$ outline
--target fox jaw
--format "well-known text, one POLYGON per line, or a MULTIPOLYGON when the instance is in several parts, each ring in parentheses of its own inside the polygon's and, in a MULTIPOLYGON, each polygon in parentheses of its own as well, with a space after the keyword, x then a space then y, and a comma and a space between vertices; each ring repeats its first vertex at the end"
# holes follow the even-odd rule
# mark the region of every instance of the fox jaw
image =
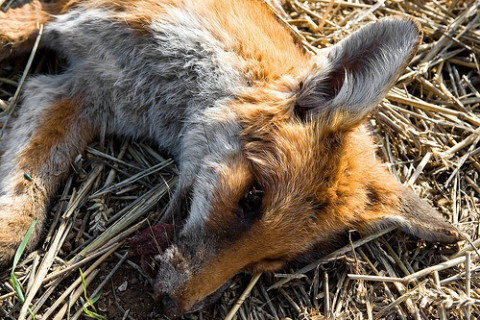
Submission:
MULTIPOLYGON (((159 266, 154 288, 156 298, 166 314, 173 317, 197 310, 216 299, 234 275, 242 271, 256 272, 277 270, 287 262, 313 251, 326 253, 341 245, 341 239, 352 228, 364 233, 394 225, 413 235, 432 241, 452 242, 462 238, 461 234, 421 199, 397 182, 376 157, 372 139, 363 122, 371 110, 381 101, 415 53, 422 36, 417 23, 407 18, 389 18, 367 25, 337 44, 314 55, 305 52, 262 2, 249 0, 233 1, 72 0, 47 3, 34 2, 0 15, 6 26, 0 26, 0 60, 29 49, 34 42, 37 22, 45 24, 41 45, 56 50, 67 58, 68 64, 63 74, 33 77, 26 83, 21 113, 12 130, 0 165, 0 263, 7 264, 35 216, 40 220, 28 246, 32 249, 41 235, 49 201, 68 173, 71 161, 99 132, 103 119, 109 119, 106 132, 134 139, 148 137, 175 157, 180 169, 179 182, 168 209, 169 214, 178 216, 188 211, 188 217, 174 243, 152 254, 159 266), (25 171, 32 176, 32 182, 23 178, 25 171)), ((163 243, 169 225, 162 225, 153 234, 163 243)))

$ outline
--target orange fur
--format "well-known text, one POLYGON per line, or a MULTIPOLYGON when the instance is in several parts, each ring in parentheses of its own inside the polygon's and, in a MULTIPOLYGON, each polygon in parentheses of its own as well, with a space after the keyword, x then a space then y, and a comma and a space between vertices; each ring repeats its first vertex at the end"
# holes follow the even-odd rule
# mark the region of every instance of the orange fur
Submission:
MULTIPOLYGON (((79 103, 74 100, 66 99, 60 101, 49 108, 46 113, 42 115, 41 123, 33 134, 33 137, 28 147, 22 150, 19 160, 19 167, 26 172, 38 172, 43 165, 48 162, 53 148, 64 143, 68 136, 68 130, 74 125, 78 125, 79 107, 79 103)), ((80 130, 88 135, 92 130, 86 126, 80 130)))
POLYGON ((164 0, 160 1, 150 0, 80 0, 85 2, 80 4, 86 8, 106 8, 114 11, 114 15, 113 18, 125 23, 139 35, 149 35, 148 27, 154 20, 159 18, 165 11, 165 6, 174 6, 180 2, 177 0, 164 0))
POLYGON ((234 52, 246 62, 241 68, 252 80, 266 83, 280 79, 284 75, 288 75, 297 71, 300 66, 310 66, 309 56, 300 45, 295 43, 293 36, 279 23, 269 9, 261 1, 253 0, 239 4, 235 1, 219 1, 212 0, 199 4, 195 10, 204 17, 206 22, 211 28, 211 32, 219 39, 234 46, 234 52), (252 25, 252 21, 257 22, 252 25))
POLYGON ((37 0, 31 2, 26 4, 19 8, 14 9, 10 9, 6 12, 0 11, 0 21, 3 21, 0 25, 0 61, 9 57, 14 50, 18 53, 25 53, 32 47, 39 30, 39 26, 46 23, 51 19, 52 15, 64 13, 71 4, 69 0, 62 0, 51 3, 41 2, 37 0))
POLYGON ((86 8, 107 8, 113 10, 115 14, 114 18, 124 22, 140 34, 149 32, 144 28, 156 17, 162 12, 164 7, 179 2, 175 0, 166 1, 144 0, 137 0, 133 1, 123 0, 57 0, 50 3, 37 0, 33 1, 15 9, 10 9, 6 12, 0 11, 0 41, 0 61, 6 59, 15 52, 16 54, 28 52, 31 48, 38 34, 39 26, 46 23, 53 18, 53 16, 67 12, 71 8, 77 6, 82 6, 86 8))

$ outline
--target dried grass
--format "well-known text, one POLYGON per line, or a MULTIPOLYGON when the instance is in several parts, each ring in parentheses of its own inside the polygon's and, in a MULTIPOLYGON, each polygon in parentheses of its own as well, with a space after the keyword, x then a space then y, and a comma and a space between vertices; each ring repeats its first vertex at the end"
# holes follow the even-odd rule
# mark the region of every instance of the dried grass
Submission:
MULTIPOLYGON (((300 40, 310 49, 330 46, 366 23, 385 16, 402 14, 411 15, 421 23, 424 33, 424 43, 401 79, 369 120, 378 138, 380 151, 393 174, 436 207, 449 220, 471 236, 473 243, 462 243, 448 247, 427 243, 390 230, 359 240, 312 264, 295 266, 276 274, 265 274, 251 282, 251 292, 232 317, 238 319, 433 319, 472 319, 480 317, 480 301, 479 254, 472 248, 479 245, 480 189, 479 185, 480 95, 480 1, 445 0, 441 1, 344 1, 314 0, 307 2, 287 0, 280 15, 292 26, 300 40)), ((17 277, 23 284, 27 302, 22 307, 12 290, 6 274, 0 275, 0 319, 21 319, 28 317, 27 304, 42 319, 80 318, 82 312, 80 300, 83 293, 77 271, 81 267, 88 283, 92 282, 104 260, 114 261, 115 267, 108 270, 106 279, 90 291, 96 291, 105 285, 122 263, 128 263, 135 268, 140 269, 127 259, 121 244, 139 229, 162 219, 162 209, 168 200, 167 195, 175 183, 176 168, 172 162, 164 158, 152 147, 144 143, 114 142, 102 136, 99 141, 90 146, 83 157, 79 156, 74 163, 75 173, 71 175, 58 195, 51 213, 52 223, 42 249, 28 256, 16 271, 17 277)), ((24 61, 3 69, 0 80, 0 104, 4 109, 16 105, 16 88, 21 88, 24 61)), ((197 319, 225 318, 248 283, 248 277, 241 277, 224 295, 216 305, 189 317, 197 319)), ((42 55, 33 66, 37 72, 46 66, 42 55)), ((3 116, 2 126, 6 127, 7 116, 3 116)), ((132 318, 126 310, 124 318, 132 318)))

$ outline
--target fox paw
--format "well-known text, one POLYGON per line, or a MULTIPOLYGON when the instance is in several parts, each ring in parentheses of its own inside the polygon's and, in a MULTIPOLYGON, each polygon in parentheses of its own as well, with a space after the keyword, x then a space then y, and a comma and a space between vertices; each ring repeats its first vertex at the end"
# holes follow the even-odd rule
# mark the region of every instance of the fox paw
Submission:
POLYGON ((43 219, 44 215, 43 208, 41 210, 32 208, 32 206, 28 206, 24 199, 12 199, 0 198, 0 270, 2 270, 12 262, 15 253, 30 227, 37 217, 35 228, 29 239, 25 250, 30 252, 37 242, 42 230, 43 219))

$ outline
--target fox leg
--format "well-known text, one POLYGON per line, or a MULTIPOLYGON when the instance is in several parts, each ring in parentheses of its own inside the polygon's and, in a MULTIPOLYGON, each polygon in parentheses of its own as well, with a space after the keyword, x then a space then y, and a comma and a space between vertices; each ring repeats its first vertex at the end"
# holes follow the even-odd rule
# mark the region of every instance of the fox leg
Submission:
POLYGON ((1 160, 0 171, 0 266, 5 266, 12 258, 16 249, 35 218, 39 219, 26 249, 30 249, 36 244, 43 229, 43 224, 50 199, 56 191, 58 186, 67 175, 73 158, 84 149, 93 136, 95 129, 91 122, 84 117, 84 105, 80 97, 72 97, 63 93, 61 87, 65 82, 62 76, 41 76, 31 80, 26 86, 26 93, 20 115, 9 134, 6 146, 6 150, 1 160))

